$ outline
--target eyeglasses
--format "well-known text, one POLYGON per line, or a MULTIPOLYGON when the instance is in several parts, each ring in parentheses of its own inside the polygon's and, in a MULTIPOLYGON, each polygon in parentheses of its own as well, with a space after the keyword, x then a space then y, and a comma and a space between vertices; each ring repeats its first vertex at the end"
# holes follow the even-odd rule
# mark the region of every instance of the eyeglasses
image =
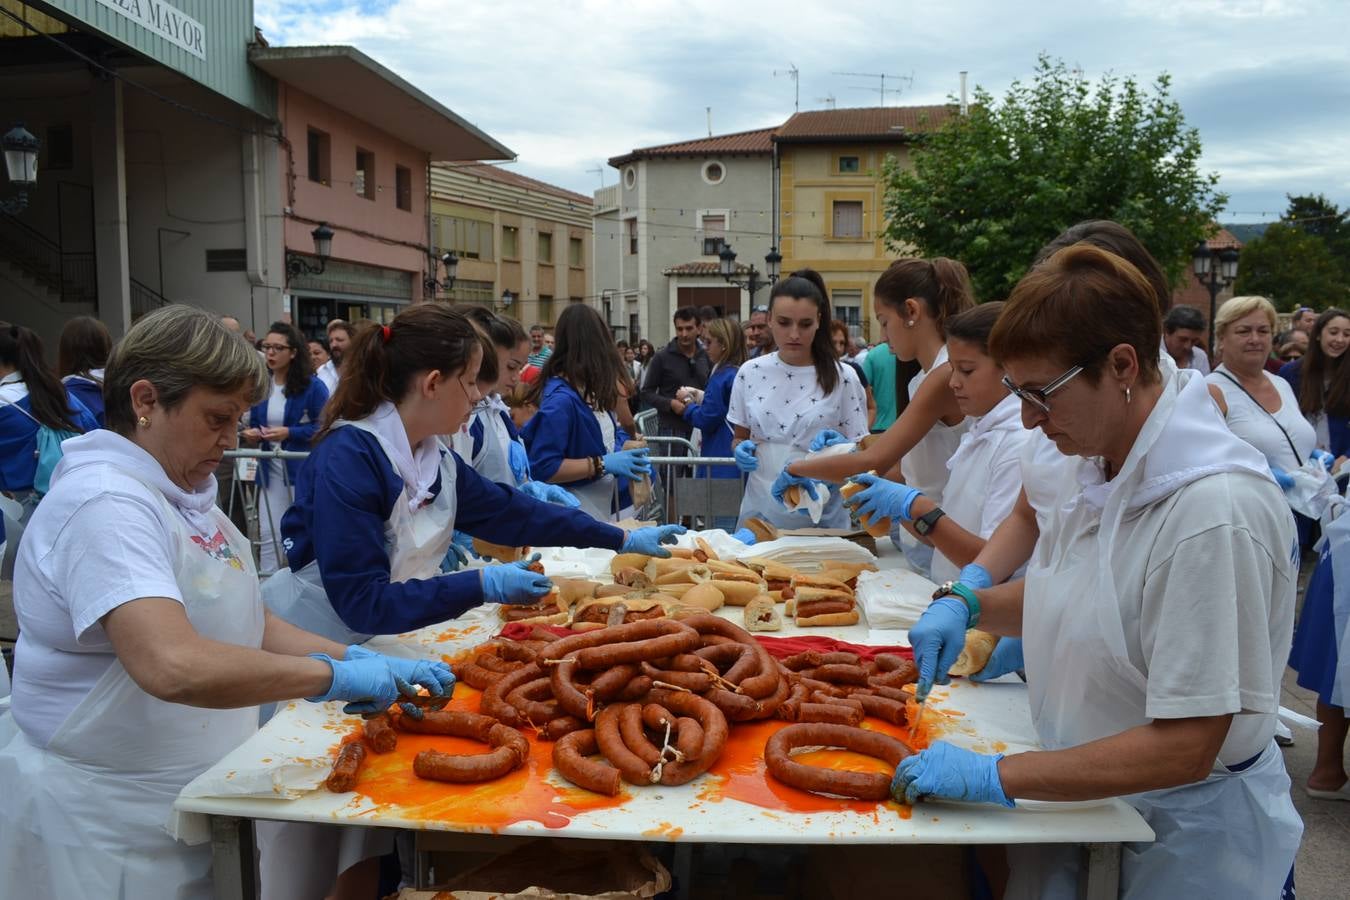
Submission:
POLYGON ((1049 415, 1051 411, 1048 401, 1051 395, 1062 388, 1084 370, 1082 365, 1076 365, 1040 389, 1023 388, 1016 385, 1007 374, 1002 379, 1002 384, 1023 402, 1030 405, 1045 415, 1049 415))
POLYGON ((260 345, 260 349, 265 352, 280 352, 292 350, 294 349, 286 344, 280 344, 264 343, 260 345))
POLYGON ((751 314, 758 313, 768 313, 770 308, 766 305, 759 305, 752 307, 751 314))

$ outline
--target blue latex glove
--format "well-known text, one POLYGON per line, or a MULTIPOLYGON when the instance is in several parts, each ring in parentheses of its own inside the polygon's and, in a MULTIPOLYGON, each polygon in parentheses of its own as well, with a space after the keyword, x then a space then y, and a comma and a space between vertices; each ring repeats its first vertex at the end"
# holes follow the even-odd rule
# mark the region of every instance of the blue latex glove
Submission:
POLYGON ((756 457, 756 445, 754 441, 746 439, 737 444, 733 452, 736 464, 742 473, 748 473, 754 471, 758 468, 759 463, 756 457))
POLYGON ((686 533, 687 529, 679 525, 664 525, 637 528, 627 534, 620 551, 624 553, 635 553, 667 559, 672 554, 661 545, 673 545, 677 536, 686 533))
POLYGON ((992 803, 1010 808, 1016 806, 1006 795, 1002 787, 997 765, 1003 754, 990 755, 977 753, 939 740, 920 753, 902 760, 897 768, 891 784, 891 796, 898 801, 910 804, 929 797, 972 802, 992 803))
POLYGON ((1013 672, 1022 672, 1025 668, 1022 643, 1020 638, 1001 637, 997 643, 993 652, 982 670, 969 676, 970 680, 976 682, 985 682, 1013 672))
POLYGON ((831 429, 825 429, 818 433, 812 440, 809 446, 810 452, 815 452, 834 445, 840 444, 851 443, 848 438, 839 432, 831 429))
POLYGON ((1336 458, 1333 454, 1323 450, 1317 449, 1313 449, 1310 454, 1311 459, 1320 463, 1329 473, 1332 469, 1336 458))
POLYGON ((544 575, 531 571, 526 567, 541 558, 537 553, 527 559, 511 563, 488 566, 480 570, 484 599, 489 602, 508 604, 528 604, 535 603, 552 589, 552 582, 544 575))
POLYGON ((993 586, 992 577, 986 568, 976 563, 970 563, 962 568, 957 580, 973 590, 980 590, 987 589, 993 586))
POLYGON ((883 518, 890 518, 894 520, 912 521, 911 510, 915 498, 920 496, 922 492, 908 485, 896 482, 868 473, 853 476, 850 480, 867 486, 866 489, 853 495, 849 500, 850 504, 854 505, 859 518, 866 516, 873 521, 883 518))
POLYGON ((615 451, 605 455, 602 460, 605 472, 631 480, 635 480, 651 473, 651 465, 648 460, 649 451, 646 447, 636 449, 615 451))
POLYGON ((1271 465, 1271 471, 1277 483, 1283 490, 1287 491, 1291 489, 1295 486, 1295 481, 1293 477, 1282 468, 1271 465))
POLYGON ((753 546, 757 542, 757 538, 754 532, 747 528, 742 528, 733 533, 731 537, 749 546, 753 546))
POLYGON ((948 673, 963 650, 970 613, 965 602, 958 597, 948 595, 931 603, 908 633, 914 660, 919 672, 915 696, 918 701, 925 700, 934 683, 947 684, 950 680, 948 673))
MULTIPOLYGON (((409 684, 419 684, 426 687, 428 694, 434 697, 448 697, 452 695, 456 679, 448 665, 439 661, 408 659, 383 655, 358 645, 348 645, 346 655, 346 660, 378 658, 383 659, 396 676, 409 684)), ((416 719, 422 718, 424 710, 412 704, 401 704, 402 711, 416 719)))
POLYGON ((528 481, 520 485, 519 490, 529 496, 542 502, 551 503, 574 509, 580 507, 580 501, 571 493, 557 485, 545 482, 533 481, 528 481))
POLYGON ((452 541, 440 566, 440 572, 449 573, 459 570, 462 566, 466 566, 475 555, 472 548, 472 537, 463 532, 456 530, 452 536, 452 541))
POLYGON ((323 702, 331 700, 347 700, 344 713, 355 714, 384 711, 401 695, 417 696, 419 683, 430 689, 443 690, 440 678, 435 676, 429 667, 419 674, 418 680, 409 682, 394 671, 390 664, 390 659, 379 654, 351 659, 336 660, 325 654, 315 652, 311 657, 328 663, 332 669, 333 675, 328 691, 322 695, 306 698, 311 702, 323 702))
POLYGON ((530 465, 526 449, 519 441, 511 441, 508 446, 508 464, 517 484, 525 483, 530 477, 530 465))
POLYGON ((790 473, 785 466, 776 478, 771 488, 771 494, 777 502, 782 503, 784 494, 788 487, 798 484, 813 501, 820 497, 816 488, 817 481, 808 477, 796 476, 790 473))

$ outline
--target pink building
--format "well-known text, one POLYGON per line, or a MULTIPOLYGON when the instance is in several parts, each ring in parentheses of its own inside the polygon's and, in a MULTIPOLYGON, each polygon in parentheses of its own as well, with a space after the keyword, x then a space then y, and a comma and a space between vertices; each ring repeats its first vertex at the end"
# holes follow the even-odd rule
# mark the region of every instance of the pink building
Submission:
POLYGON ((498 160, 514 158, 514 153, 412 85, 352 47, 254 47, 249 61, 278 80, 277 113, 283 134, 279 206, 285 245, 287 280, 285 306, 305 334, 321 334, 330 318, 387 322, 403 307, 427 296, 427 280, 444 278, 430 253, 427 173, 432 160, 498 160), (333 231, 328 259, 317 257, 315 231, 322 223, 333 231))

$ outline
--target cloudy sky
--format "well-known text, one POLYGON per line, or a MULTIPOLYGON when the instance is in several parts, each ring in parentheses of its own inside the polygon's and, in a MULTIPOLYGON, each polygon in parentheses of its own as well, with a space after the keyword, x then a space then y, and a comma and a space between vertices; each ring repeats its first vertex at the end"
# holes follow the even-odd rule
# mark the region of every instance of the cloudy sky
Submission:
POLYGON ((1222 221, 1265 222, 1283 211, 1286 193, 1321 193, 1350 208, 1350 8, 1346 0, 1115 0, 1111 4, 1038 0, 950 0, 946 3, 734 0, 554 0, 255 0, 256 21, 274 45, 353 43, 519 153, 518 171, 586 194, 617 179, 603 161, 632 148, 706 135, 708 106, 715 134, 776 125, 793 112, 794 83, 785 70, 798 68, 801 108, 878 105, 878 80, 834 74, 839 72, 884 73, 909 80, 887 80, 886 105, 941 103, 958 89, 959 70, 1000 97, 1014 78, 1028 79, 1042 50, 1095 78, 1108 71, 1149 83, 1164 70, 1173 76, 1173 94, 1203 138, 1205 169, 1218 172, 1231 199, 1222 221))

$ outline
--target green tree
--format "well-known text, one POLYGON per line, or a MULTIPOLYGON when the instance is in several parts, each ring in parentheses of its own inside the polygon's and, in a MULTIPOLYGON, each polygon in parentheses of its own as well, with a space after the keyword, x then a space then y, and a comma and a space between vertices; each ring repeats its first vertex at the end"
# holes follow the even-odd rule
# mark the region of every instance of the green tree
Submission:
POLYGON ((1350 289, 1343 269, 1322 238, 1309 233, 1297 225, 1281 222, 1271 224, 1261 236, 1248 242, 1242 249, 1234 290, 1237 295, 1259 294, 1268 298, 1282 311, 1291 311, 1301 304, 1321 309, 1350 302, 1350 289))
POLYGON ((915 145, 912 171, 889 159, 886 169, 886 237, 891 250, 960 259, 969 269, 980 299, 1004 298, 1028 268, 1040 247, 1068 226, 1085 219, 1112 219, 1130 228, 1176 282, 1185 274, 1194 246, 1214 230, 1213 222, 1228 198, 1215 190, 1218 175, 1199 172, 1200 140, 1195 128, 1187 128, 1179 105, 1169 97, 1170 77, 1160 74, 1149 93, 1132 80, 1106 76, 1095 85, 1042 54, 1030 84, 1015 82, 1000 103, 978 86, 968 116, 956 115, 915 145))
POLYGON ((1350 213, 1343 212, 1322 194, 1312 195, 1287 195, 1290 204, 1282 219, 1287 223, 1322 241, 1340 266, 1343 280, 1350 283, 1350 213))

